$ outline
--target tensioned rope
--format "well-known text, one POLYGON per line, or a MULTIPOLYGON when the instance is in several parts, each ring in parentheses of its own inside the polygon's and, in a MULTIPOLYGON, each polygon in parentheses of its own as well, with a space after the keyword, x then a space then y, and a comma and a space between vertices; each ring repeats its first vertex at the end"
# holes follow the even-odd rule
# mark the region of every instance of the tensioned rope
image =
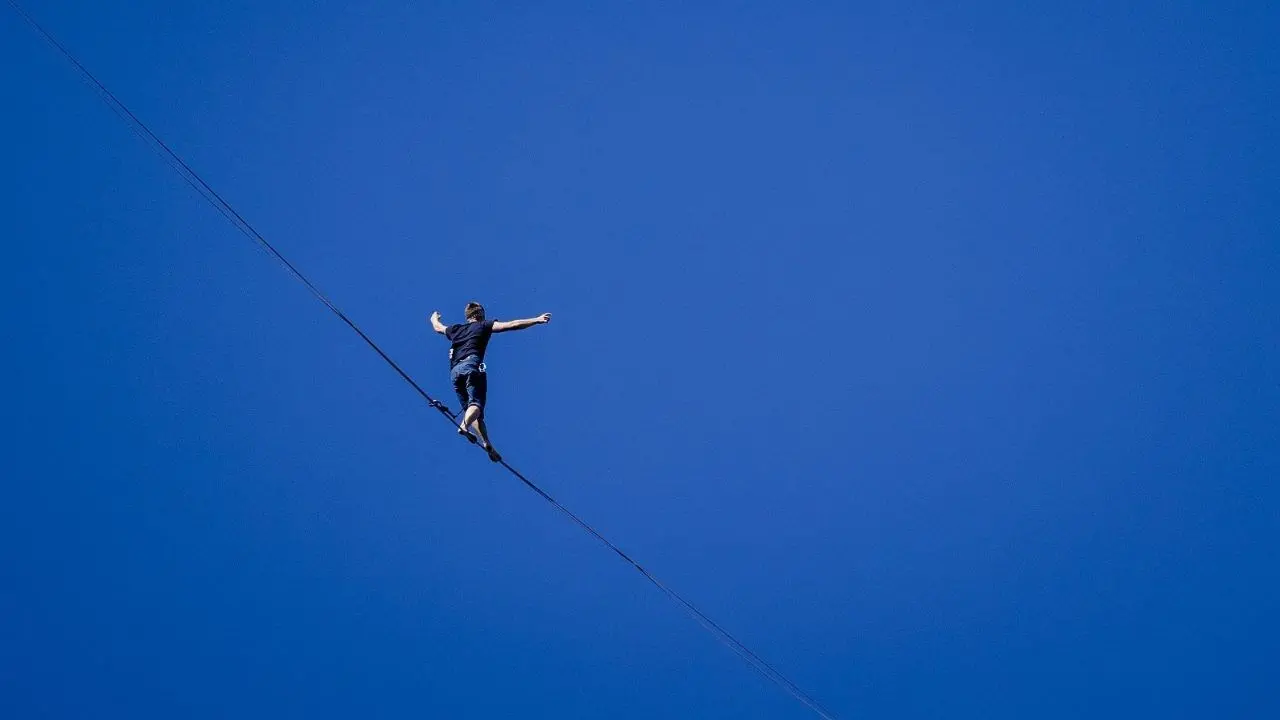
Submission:
MULTIPOLYGON (((454 426, 459 419, 445 404, 432 397, 386 352, 192 168, 136 115, 65 47, 15 0, 7 0, 13 10, 50 45, 75 67, 108 107, 154 150, 199 194, 241 232, 284 266, 316 298, 353 331, 431 406, 438 410, 454 426)), ((512 475, 629 564, 758 672, 779 686, 824 719, 834 720, 834 716, 780 672, 694 605, 664 583, 600 532, 503 459, 500 464, 512 475)))

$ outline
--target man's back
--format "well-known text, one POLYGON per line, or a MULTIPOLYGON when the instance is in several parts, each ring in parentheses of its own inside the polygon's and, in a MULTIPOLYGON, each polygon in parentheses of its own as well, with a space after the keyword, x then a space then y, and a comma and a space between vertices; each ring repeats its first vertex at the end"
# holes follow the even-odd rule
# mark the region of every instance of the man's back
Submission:
POLYGON ((444 333, 451 343, 450 356, 450 367, 475 354, 482 362, 493 331, 494 320, 485 320, 456 324, 449 326, 444 333))

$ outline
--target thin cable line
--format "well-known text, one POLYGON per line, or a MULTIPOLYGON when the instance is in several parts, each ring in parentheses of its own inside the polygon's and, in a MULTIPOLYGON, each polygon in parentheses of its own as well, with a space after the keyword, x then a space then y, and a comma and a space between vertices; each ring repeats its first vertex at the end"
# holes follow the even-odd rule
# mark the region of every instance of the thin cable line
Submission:
MULTIPOLYGON (((429 404, 438 410, 453 424, 459 419, 441 402, 432 397, 386 352, 273 245, 227 201, 136 115, 65 47, 14 0, 7 0, 15 12, 77 69, 104 102, 143 140, 164 158, 167 164, 188 184, 243 234, 256 243, 278 261, 324 305, 353 331, 429 404)), ((825 720, 835 720, 834 716, 780 672, 694 605, 664 583, 600 532, 503 459, 500 464, 512 475, 629 564, 760 674, 776 684, 825 720)))

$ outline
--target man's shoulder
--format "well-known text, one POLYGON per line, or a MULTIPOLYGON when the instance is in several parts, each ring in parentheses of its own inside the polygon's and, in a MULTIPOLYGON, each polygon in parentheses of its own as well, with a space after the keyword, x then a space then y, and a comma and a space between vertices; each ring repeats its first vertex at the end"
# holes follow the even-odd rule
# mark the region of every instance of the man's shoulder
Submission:
POLYGON ((453 324, 446 328, 445 335, 451 339, 461 335, 474 335, 483 332, 487 333, 493 331, 494 320, 486 320, 482 322, 470 322, 453 324))

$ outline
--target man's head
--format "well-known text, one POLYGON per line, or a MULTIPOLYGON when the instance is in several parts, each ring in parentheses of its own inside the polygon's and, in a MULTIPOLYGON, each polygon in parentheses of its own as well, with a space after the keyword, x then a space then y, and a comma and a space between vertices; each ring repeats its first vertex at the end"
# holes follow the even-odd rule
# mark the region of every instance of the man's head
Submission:
POLYGON ((485 312, 483 306, 476 302, 472 301, 467 304, 464 311, 465 319, 469 322, 478 322, 485 320, 485 312))

